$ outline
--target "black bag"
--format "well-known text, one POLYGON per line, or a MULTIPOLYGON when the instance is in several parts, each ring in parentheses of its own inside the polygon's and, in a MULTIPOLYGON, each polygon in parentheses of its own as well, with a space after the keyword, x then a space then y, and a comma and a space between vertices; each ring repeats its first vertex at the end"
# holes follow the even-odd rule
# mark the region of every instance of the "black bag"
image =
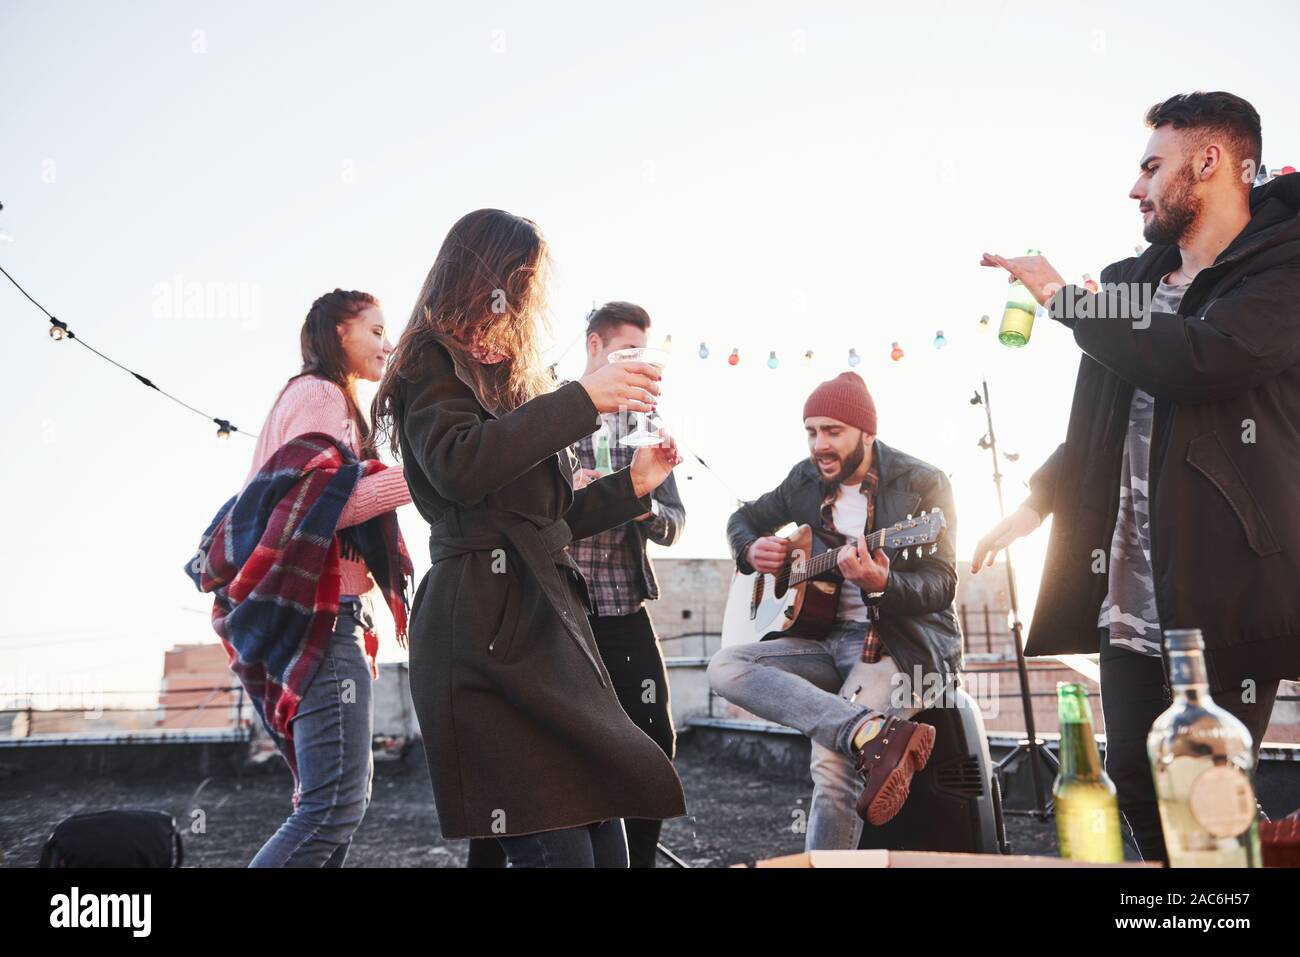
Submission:
POLYGON ((128 809, 81 813, 66 818, 58 824, 43 847, 38 866, 51 868, 82 867, 180 867, 182 862, 182 842, 174 817, 162 811, 128 809))

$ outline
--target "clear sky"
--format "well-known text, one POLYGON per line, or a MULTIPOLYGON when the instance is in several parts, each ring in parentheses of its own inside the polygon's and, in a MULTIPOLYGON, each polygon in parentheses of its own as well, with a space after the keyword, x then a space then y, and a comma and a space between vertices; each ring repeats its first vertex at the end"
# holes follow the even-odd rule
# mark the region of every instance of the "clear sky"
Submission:
MULTIPOLYGON (((1145 140, 1144 109, 1174 92, 1223 88, 1248 98, 1263 116, 1265 165, 1300 164, 1293 49, 1300 17, 1292 3, 1052 4, 1035 3, 767 4, 87 3, 0 0, 0 263, 84 339, 202 410, 257 432, 281 383, 299 367, 298 328, 313 298, 339 285, 380 297, 395 341, 449 224, 468 210, 496 205, 538 221, 554 248, 554 349, 563 377, 580 374, 582 322, 593 301, 632 299, 653 314, 652 345, 674 336, 662 408, 669 423, 721 478, 690 464, 679 471, 689 524, 676 557, 725 556, 724 524, 736 500, 769 490, 805 452, 799 411, 810 388, 844 369, 852 347, 879 409, 880 438, 949 471, 956 489, 960 557, 996 519, 982 409, 966 402, 987 372, 1002 446, 1022 457, 1006 466, 1009 507, 1021 500, 1026 478, 1062 438, 1079 354, 1067 330, 1041 318, 1027 349, 1010 351, 978 331, 981 313, 999 320, 1006 279, 976 264, 983 250, 1013 255, 1038 247, 1072 280, 1132 253, 1142 226, 1129 192, 1145 140)), ((0 428, 8 450, 0 573, 10 616, 0 628, 0 689, 54 685, 155 689, 165 647, 212 639, 208 600, 181 571, 205 525, 249 469, 252 440, 217 441, 214 428, 71 343, 50 341, 45 318, 6 283, 0 285, 7 363, 0 428)), ((1026 612, 1032 608, 1047 529, 1017 550, 1026 612)), ((427 527, 410 506, 400 516, 419 576, 427 566, 427 527)), ((386 614, 383 658, 399 657, 386 614)))

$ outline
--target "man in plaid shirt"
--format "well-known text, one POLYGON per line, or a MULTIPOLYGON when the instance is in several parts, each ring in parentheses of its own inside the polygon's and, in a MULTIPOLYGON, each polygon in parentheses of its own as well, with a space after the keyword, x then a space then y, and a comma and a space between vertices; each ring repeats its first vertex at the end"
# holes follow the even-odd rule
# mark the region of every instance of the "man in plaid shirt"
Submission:
MULTIPOLYGON (((675 751, 675 733, 671 718, 667 675, 662 653, 644 602, 660 597, 653 566, 646 552, 646 541, 669 547, 677 541, 684 527, 685 513, 672 474, 652 494, 652 510, 625 524, 571 544, 570 551, 585 576, 592 602, 591 627, 623 708, 640 729, 660 745, 671 760, 675 751)), ((606 365, 610 353, 622 348, 645 348, 651 318, 643 308, 627 302, 610 302, 590 314, 587 331, 587 374, 606 365)), ((629 414, 602 415, 602 429, 575 445, 580 468, 574 480, 578 488, 607 474, 630 464, 634 449, 620 444, 618 438, 632 430, 629 414)), ((630 867, 654 867, 661 821, 626 820, 630 867)))
POLYGON ((807 524, 827 548, 838 548, 839 594, 835 626, 822 638, 781 636, 723 648, 710 660, 708 676, 715 692, 755 714, 805 732, 812 741, 814 791, 805 839, 809 849, 852 849, 859 843, 863 819, 876 826, 894 818, 906 800, 912 776, 928 762, 936 735, 933 726, 908 720, 930 703, 916 689, 954 688, 961 661, 961 637, 953 607, 957 579, 954 548, 955 518, 949 481, 941 471, 876 439, 876 409, 862 378, 850 371, 819 385, 802 411, 811 456, 794 467, 779 488, 741 506, 731 517, 727 531, 739 572, 777 573, 789 559, 788 541, 772 534, 787 523, 807 524), (859 543, 867 534, 937 506, 945 512, 948 529, 937 548, 903 554, 892 549, 869 551, 859 543))

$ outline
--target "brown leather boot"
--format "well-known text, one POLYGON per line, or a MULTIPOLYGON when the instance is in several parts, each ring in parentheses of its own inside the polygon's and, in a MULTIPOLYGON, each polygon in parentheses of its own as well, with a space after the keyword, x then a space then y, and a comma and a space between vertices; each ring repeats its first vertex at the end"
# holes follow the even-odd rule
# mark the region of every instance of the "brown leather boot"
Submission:
POLYGON ((908 797, 912 776, 926 765, 933 750, 936 732, 933 726, 892 716, 875 736, 867 741, 857 757, 856 769, 865 782, 856 806, 858 815, 872 825, 881 825, 896 816, 908 797))

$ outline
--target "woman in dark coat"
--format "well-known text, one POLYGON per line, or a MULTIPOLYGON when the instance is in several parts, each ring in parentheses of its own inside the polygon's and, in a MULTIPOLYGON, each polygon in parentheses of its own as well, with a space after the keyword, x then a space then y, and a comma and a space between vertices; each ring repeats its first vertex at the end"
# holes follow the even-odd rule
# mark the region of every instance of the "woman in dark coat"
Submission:
POLYGON ((627 866, 621 817, 670 819, 686 813, 681 783, 662 750, 633 724, 620 705, 589 628, 587 588, 566 544, 630 520, 650 509, 650 495, 680 459, 675 444, 639 449, 630 467, 574 492, 571 444, 597 430, 601 411, 653 409, 659 375, 652 365, 615 363, 559 388, 541 367, 537 325, 544 310, 549 255, 536 224, 500 210, 479 210, 458 220, 443 243, 374 401, 402 458, 415 505, 430 524, 431 567, 415 594, 410 631, 410 685, 427 757, 442 834, 447 838, 496 837, 513 866, 627 866))

